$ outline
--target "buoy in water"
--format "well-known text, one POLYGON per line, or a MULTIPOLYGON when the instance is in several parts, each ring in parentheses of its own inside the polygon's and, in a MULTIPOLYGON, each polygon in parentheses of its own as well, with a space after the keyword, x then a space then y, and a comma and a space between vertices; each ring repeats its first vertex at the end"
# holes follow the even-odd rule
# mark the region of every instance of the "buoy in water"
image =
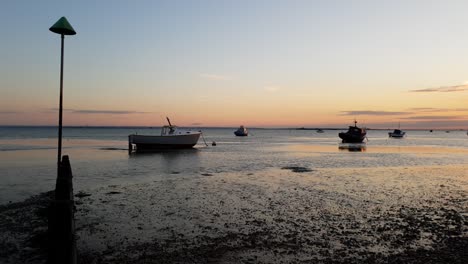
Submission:
POLYGON ((212 143, 212 146, 216 146, 216 142, 214 140, 212 143))

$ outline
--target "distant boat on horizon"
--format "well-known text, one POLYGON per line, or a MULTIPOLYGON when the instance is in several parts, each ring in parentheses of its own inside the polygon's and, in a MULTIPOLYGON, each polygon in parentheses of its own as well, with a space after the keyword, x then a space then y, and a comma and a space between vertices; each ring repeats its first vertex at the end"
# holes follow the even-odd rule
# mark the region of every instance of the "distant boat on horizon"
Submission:
POLYGON ((316 132, 319 133, 323 133, 325 132, 321 129, 317 129, 316 132))
POLYGON ((405 135, 407 133, 401 130, 400 129, 400 122, 398 125, 398 129, 394 129, 394 131, 388 133, 389 137, 396 138, 403 138, 405 135))
POLYGON ((242 124, 235 132, 234 130, 234 134, 237 136, 248 136, 248 131, 242 124))
POLYGON ((338 136, 342 139, 342 143, 362 143, 366 136, 366 129, 357 127, 357 122, 358 121, 354 120, 355 125, 353 126, 349 126, 348 131, 346 132, 340 132, 338 136))

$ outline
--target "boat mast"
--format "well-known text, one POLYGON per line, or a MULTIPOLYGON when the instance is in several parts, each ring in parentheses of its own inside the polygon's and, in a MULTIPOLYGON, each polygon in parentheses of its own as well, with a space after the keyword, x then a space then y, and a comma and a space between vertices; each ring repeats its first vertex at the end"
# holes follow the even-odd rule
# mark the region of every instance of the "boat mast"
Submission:
POLYGON ((169 126, 173 127, 172 126, 172 125, 168 117, 166 117, 167 120, 169 124, 169 126))

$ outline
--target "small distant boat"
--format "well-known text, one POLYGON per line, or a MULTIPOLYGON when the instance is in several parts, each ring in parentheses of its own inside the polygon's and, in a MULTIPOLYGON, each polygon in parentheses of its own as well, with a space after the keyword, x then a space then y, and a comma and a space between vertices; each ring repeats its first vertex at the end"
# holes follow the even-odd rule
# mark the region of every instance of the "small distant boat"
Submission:
POLYGON ((400 123, 398 126, 398 129, 394 129, 394 131, 388 133, 389 137, 396 138, 403 138, 405 135, 407 133, 401 130, 400 129, 400 123))
POLYGON ((403 138, 405 135, 407 133, 399 129, 396 129, 392 132, 387 133, 389 134, 389 137, 396 138, 403 138))
POLYGON ((242 125, 235 131, 234 130, 234 134, 237 136, 248 136, 248 132, 246 128, 242 125))
POLYGON ((321 129, 317 129, 316 132, 319 133, 323 133, 325 132, 321 129))
POLYGON ((429 132, 433 133, 431 132, 433 132, 432 128, 429 132))
POLYGON ((340 132, 338 136, 342 139, 342 143, 362 143, 366 136, 366 129, 357 127, 357 122, 356 120, 354 121, 355 125, 353 126, 349 126, 349 128, 347 132, 340 132))
POLYGON ((202 132, 200 131, 193 131, 185 129, 181 129, 171 124, 170 120, 166 117, 169 124, 162 127, 160 135, 141 135, 133 134, 129 135, 129 151, 133 150, 133 145, 135 145, 137 151, 141 151, 157 149, 174 149, 191 148, 196 145, 200 136, 202 132))

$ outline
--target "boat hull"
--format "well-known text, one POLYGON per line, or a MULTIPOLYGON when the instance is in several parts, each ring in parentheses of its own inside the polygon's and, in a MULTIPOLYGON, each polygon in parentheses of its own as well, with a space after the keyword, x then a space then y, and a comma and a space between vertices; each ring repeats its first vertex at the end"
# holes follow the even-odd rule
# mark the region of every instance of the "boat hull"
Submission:
POLYGON ((399 129, 396 129, 392 132, 390 132, 388 133, 389 137, 398 138, 402 138, 404 137, 406 132, 403 131, 399 129))
POLYGON ((342 140, 342 143, 361 143, 363 142, 365 138, 365 134, 358 135, 354 134, 350 134, 345 132, 341 132, 340 134, 339 132, 339 136, 342 140))
POLYGON ((248 136, 248 133, 240 132, 236 131, 233 133, 237 136, 248 136))
POLYGON ((129 143, 136 145, 136 150, 142 150, 165 149, 178 149, 191 148, 196 145, 201 134, 202 133, 191 133, 179 135, 152 136, 150 135, 129 135, 129 143))

